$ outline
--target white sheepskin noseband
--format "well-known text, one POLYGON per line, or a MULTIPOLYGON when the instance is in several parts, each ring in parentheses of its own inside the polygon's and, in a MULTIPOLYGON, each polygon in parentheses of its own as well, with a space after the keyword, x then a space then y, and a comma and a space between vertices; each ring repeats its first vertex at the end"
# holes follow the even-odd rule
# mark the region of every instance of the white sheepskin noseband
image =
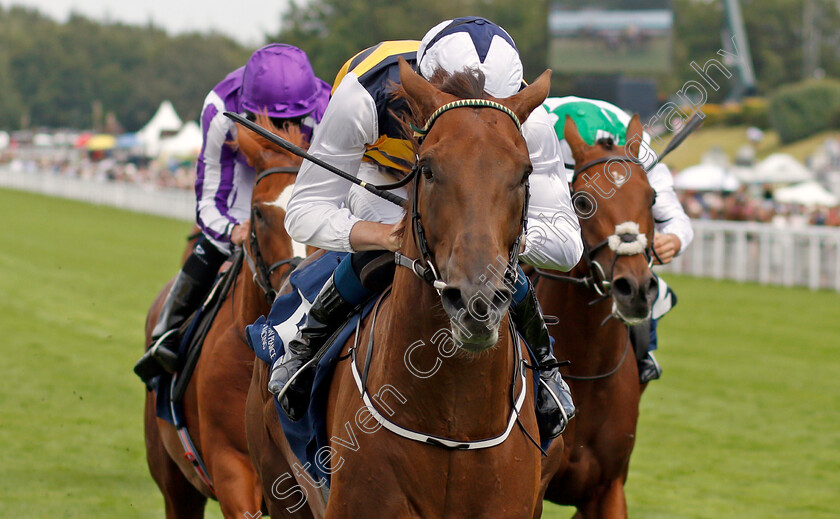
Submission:
POLYGON ((629 221, 616 225, 615 229, 615 233, 607 238, 607 242, 610 249, 618 255, 635 255, 644 253, 647 247, 647 238, 645 234, 641 234, 638 223, 629 221))

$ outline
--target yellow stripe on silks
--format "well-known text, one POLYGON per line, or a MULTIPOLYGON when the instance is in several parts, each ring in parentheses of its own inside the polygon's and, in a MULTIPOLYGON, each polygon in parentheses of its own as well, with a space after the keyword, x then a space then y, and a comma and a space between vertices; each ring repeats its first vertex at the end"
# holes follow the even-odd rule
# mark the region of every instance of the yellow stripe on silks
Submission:
POLYGON ((361 51, 356 54, 351 58, 344 63, 338 72, 334 80, 331 92, 331 96, 334 94, 336 89, 342 80, 348 72, 350 65, 357 56, 362 53, 367 49, 361 51))
POLYGON ((351 71, 358 76, 361 76, 373 67, 389 56, 412 52, 416 52, 419 48, 420 41, 415 40, 400 40, 392 41, 382 42, 375 51, 368 56, 351 71))
POLYGON ((382 134, 376 142, 371 145, 367 145, 364 156, 368 161, 372 161, 384 166, 407 172, 411 171, 415 157, 415 153, 411 142, 407 140, 391 138, 382 134))
POLYGON ((332 91, 334 92, 340 82, 348 72, 353 72, 358 78, 381 62, 386 58, 390 56, 412 52, 416 52, 419 48, 420 41, 415 40, 399 40, 395 41, 386 41, 379 44, 375 50, 350 71, 350 65, 356 57, 368 50, 366 49, 356 54, 342 66, 335 78, 332 91))

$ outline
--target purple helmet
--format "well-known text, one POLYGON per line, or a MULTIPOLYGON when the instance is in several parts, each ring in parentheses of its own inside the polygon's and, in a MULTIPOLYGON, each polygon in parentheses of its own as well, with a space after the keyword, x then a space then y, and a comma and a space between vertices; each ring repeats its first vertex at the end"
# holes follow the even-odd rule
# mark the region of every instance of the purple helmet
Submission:
POLYGON ((268 116, 287 119, 307 115, 326 105, 330 91, 329 85, 316 77, 305 52, 294 46, 283 44, 269 44, 254 52, 245 67, 240 102, 241 109, 254 113, 267 112, 268 116))

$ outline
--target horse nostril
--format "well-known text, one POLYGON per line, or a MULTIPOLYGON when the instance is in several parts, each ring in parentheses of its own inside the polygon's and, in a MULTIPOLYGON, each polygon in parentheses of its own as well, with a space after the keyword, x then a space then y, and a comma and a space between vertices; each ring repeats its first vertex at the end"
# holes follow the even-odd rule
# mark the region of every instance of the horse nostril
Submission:
POLYGON ((442 290, 441 297, 443 302, 445 306, 447 305, 456 310, 461 310, 464 306, 462 295, 460 289, 452 287, 448 287, 442 290))
POLYGON ((648 297, 655 297, 658 291, 658 282, 656 278, 655 277, 651 277, 648 283, 648 291, 647 293, 648 297))
POLYGON ((625 278, 620 278, 612 281, 612 288, 616 295, 623 297, 628 297, 632 296, 633 290, 632 284, 625 278))
POLYGON ((498 309, 505 307, 505 305, 509 304, 512 298, 512 292, 508 289, 498 289, 494 291, 493 305, 498 309))

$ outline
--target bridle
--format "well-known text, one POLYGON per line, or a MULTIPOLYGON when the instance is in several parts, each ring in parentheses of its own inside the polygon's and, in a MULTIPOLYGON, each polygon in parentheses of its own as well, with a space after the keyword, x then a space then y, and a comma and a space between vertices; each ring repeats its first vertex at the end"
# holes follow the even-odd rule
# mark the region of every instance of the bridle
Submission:
MULTIPOLYGON (((395 260, 397 265, 408 268, 419 278, 440 292, 448 286, 440 277, 438 269, 434 265, 432 254, 429 248, 419 209, 419 189, 421 178, 421 166, 416 155, 415 164, 407 177, 401 181, 386 187, 391 188, 402 186, 414 180, 414 191, 411 200, 411 220, 413 232, 420 256, 417 260, 402 255, 399 251, 395 252, 395 260)), ((521 122, 511 109, 497 102, 485 99, 463 99, 445 104, 436 110, 429 118, 425 126, 421 128, 411 125, 420 144, 431 129, 435 121, 444 113, 452 109, 465 107, 480 108, 491 108, 501 111, 510 117, 521 134, 521 122)), ((520 230, 509 252, 509 258, 504 277, 506 283, 513 287, 516 277, 521 241, 527 229, 527 215, 530 196, 529 183, 525 181, 525 198, 520 223, 520 230)))
MULTIPOLYGON (((270 265, 264 260, 255 229, 255 217, 256 207, 252 205, 251 214, 251 223, 249 233, 249 247, 243 247, 245 258, 253 274, 253 282, 263 291, 265 298, 270 306, 278 294, 271 284, 270 277, 277 269, 285 265, 291 265, 295 267, 300 263, 301 259, 296 257, 281 260, 270 265)), ((269 176, 276 174, 297 174, 300 167, 276 167, 264 170, 257 176, 254 186, 258 185, 260 181, 269 176)), ((284 277, 288 276, 293 269, 291 269, 284 277)))
MULTIPOLYGON (((537 268, 536 271, 539 276, 563 282, 585 286, 595 291, 599 297, 589 304, 595 304, 611 296, 612 283, 611 279, 618 256, 633 256, 643 253, 648 261, 648 268, 652 267, 654 259, 659 259, 651 243, 647 243, 643 250, 622 251, 621 243, 632 243, 639 239, 638 229, 634 232, 621 232, 620 226, 616 226, 617 233, 608 237, 593 246, 591 246, 582 238, 584 250, 582 257, 586 264, 586 272, 584 277, 569 276, 552 272, 537 268), (600 262, 595 259, 596 254, 603 248, 608 246, 614 249, 614 254, 609 270, 609 277, 600 262), (620 243, 616 246, 616 236, 620 243)), ((602 163, 623 162, 644 166, 640 160, 626 155, 608 155, 585 163, 575 169, 570 186, 572 198, 575 194, 574 187, 579 175, 594 166, 602 163)))
MULTIPOLYGON (((638 226, 636 226, 635 232, 621 233, 620 224, 616 229, 616 234, 608 237, 593 246, 589 246, 586 240, 582 238, 584 250, 583 259, 586 263, 586 272, 584 277, 575 277, 547 271, 537 268, 536 272, 538 276, 573 284, 582 285, 596 292, 598 297, 589 303, 590 306, 597 304, 611 296, 612 278, 616 262, 619 256, 629 256, 644 254, 648 260, 648 269, 652 266, 654 257, 659 259, 651 243, 641 250, 620 252, 622 244, 632 243, 639 239, 638 226), (610 277, 607 277, 604 267, 595 258, 596 253, 604 247, 609 247, 614 250, 613 258, 610 267, 610 277)), ((575 169, 570 185, 571 195, 574 196, 574 187, 579 175, 593 166, 604 163, 617 162, 627 162, 645 167, 640 160, 624 155, 609 155, 585 163, 575 169)), ((614 367, 606 372, 595 375, 584 376, 565 373, 563 377, 570 380, 583 381, 598 381, 611 377, 621 368, 631 348, 630 337, 628 332, 623 353, 614 367)), ((603 324, 616 315, 615 305, 613 310, 602 323, 603 324)))

